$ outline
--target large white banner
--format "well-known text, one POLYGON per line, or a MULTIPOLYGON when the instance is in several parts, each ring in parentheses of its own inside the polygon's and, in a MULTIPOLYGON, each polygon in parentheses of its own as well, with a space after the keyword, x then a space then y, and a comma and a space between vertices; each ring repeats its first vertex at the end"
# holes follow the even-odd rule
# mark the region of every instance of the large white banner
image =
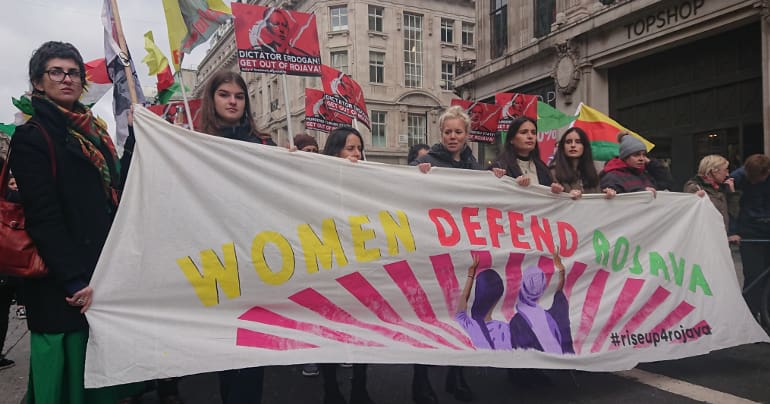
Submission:
POLYGON ((411 167, 351 161, 208 136, 172 126, 140 107, 134 115, 137 145, 121 206, 93 279, 94 303, 87 314, 91 329, 86 362, 86 386, 93 387, 257 365, 282 365, 313 362, 417 363, 537 368, 565 368, 612 371, 633 368, 638 362, 680 358, 745 343, 769 341, 741 299, 720 216, 706 197, 666 192, 621 195, 612 200, 587 195, 577 202, 538 186, 519 187, 509 178, 497 179, 492 173, 435 168, 426 175, 411 167), (476 272, 467 270, 476 256, 480 262, 476 272), (554 256, 558 249, 564 272, 554 256))

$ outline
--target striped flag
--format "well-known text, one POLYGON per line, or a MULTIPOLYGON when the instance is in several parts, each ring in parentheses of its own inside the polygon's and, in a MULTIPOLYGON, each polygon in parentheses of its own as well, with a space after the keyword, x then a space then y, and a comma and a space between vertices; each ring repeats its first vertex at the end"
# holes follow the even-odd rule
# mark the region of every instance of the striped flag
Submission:
POLYGON ((564 132, 577 117, 565 114, 546 103, 539 101, 537 103, 537 116, 538 146, 541 158, 544 162, 549 163, 556 149, 560 135, 564 132))
POLYGON ((183 53, 190 53, 192 49, 204 42, 215 32, 218 27, 231 19, 232 10, 220 0, 162 0, 167 23, 172 60, 175 70, 179 72, 183 53))
POLYGON ((647 148, 648 153, 655 145, 636 133, 626 128, 608 116, 585 104, 581 103, 578 107, 577 112, 577 118, 573 124, 574 127, 578 127, 585 130, 591 142, 591 147, 594 159, 598 161, 607 161, 618 155, 618 151, 619 145, 617 139, 617 134, 622 131, 625 131, 641 140, 647 148))
POLYGON ((144 34, 145 40, 145 48, 148 53, 143 59, 142 62, 148 66, 149 74, 157 76, 157 89, 159 94, 174 84, 174 80, 168 60, 154 41, 152 30, 144 34))
POLYGON ((81 103, 88 106, 92 105, 99 101, 104 95, 107 92, 112 88, 113 84, 107 71, 106 58, 100 58, 85 63, 86 73, 87 91, 84 91, 80 98, 81 103))

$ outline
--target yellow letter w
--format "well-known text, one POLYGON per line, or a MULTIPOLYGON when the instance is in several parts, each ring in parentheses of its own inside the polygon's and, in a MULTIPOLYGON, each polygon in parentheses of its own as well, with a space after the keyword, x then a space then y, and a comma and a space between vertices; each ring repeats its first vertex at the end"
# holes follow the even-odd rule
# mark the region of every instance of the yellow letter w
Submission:
POLYGON ((200 254, 203 271, 201 272, 189 256, 177 260, 178 265, 192 286, 204 306, 212 306, 219 303, 218 285, 229 299, 241 296, 237 259, 235 251, 234 243, 223 244, 224 267, 213 249, 201 251, 200 254))

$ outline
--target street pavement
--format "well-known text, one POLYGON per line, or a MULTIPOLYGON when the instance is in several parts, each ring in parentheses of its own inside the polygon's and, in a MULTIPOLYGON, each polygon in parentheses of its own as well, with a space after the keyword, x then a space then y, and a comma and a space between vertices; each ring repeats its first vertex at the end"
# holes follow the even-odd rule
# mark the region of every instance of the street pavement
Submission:
MULTIPOLYGON (((693 403, 697 402, 726 403, 770 403, 770 344, 761 343, 742 346, 718 351, 698 357, 640 365, 636 370, 616 373, 564 371, 545 371, 548 384, 535 386, 518 386, 509 381, 506 370, 491 368, 467 368, 466 373, 469 382, 477 396, 475 403, 592 403, 693 403)), ((322 403, 322 379, 318 377, 302 377, 300 366, 268 367, 265 375, 263 404, 322 403)), ((23 400, 26 389, 29 352, 29 336, 25 322, 12 316, 6 341, 7 357, 17 362, 16 366, 0 371, 0 404, 19 404, 23 400)), ((411 385, 412 367, 408 365, 371 365, 368 374, 369 394, 377 404, 411 403, 411 385)), ((220 404, 217 376, 210 373, 183 377, 180 383, 180 394, 186 404, 220 404)), ((453 397, 443 391, 445 367, 432 367, 429 372, 432 383, 442 404, 459 403, 453 397)), ((343 394, 349 394, 352 368, 338 368, 338 376, 343 394)), ((143 404, 158 404, 155 392, 148 392, 143 397, 143 404)))

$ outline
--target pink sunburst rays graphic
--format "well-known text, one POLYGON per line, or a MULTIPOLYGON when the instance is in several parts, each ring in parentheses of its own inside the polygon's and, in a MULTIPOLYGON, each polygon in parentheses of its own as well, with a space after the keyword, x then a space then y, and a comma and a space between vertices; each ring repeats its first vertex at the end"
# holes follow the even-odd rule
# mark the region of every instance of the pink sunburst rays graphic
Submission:
POLYGON ((526 255, 522 253, 511 253, 506 264, 505 273, 505 289, 502 306, 502 312, 506 321, 510 321, 515 316, 515 305, 517 301, 522 278, 522 264, 526 255))
POLYGON ((577 334, 573 340, 576 354, 581 354, 583 344, 593 326, 597 312, 601 304, 607 281, 609 277, 609 272, 602 269, 596 273, 589 286, 582 310, 581 320, 577 334))
MULTIPOLYGON (((637 331, 638 329, 647 319, 651 315, 661 306, 671 293, 670 291, 660 286, 659 285, 650 297, 641 308, 634 315, 618 332, 626 332, 633 333, 637 331)), ((613 345, 608 348, 612 351, 617 349, 620 347, 613 345)))
MULTIPOLYGON (((325 326, 294 320, 259 306, 255 306, 244 313, 238 318, 243 320, 302 331, 314 335, 320 336, 324 338, 353 345, 379 347, 385 346, 380 343, 359 338, 350 334, 332 329, 325 326)), ((256 347, 277 350, 311 348, 315 348, 319 346, 259 332, 238 328, 236 345, 256 347)))
POLYGON ((352 295, 356 298, 383 322, 405 328, 409 330, 420 334, 442 345, 457 350, 461 349, 457 345, 453 344, 443 337, 421 326, 405 321, 403 318, 372 284, 359 273, 356 272, 337 278, 337 282, 341 285, 352 295))
POLYGON ((330 321, 353 326, 372 331, 394 341, 407 344, 417 348, 428 349, 435 349, 435 347, 422 342, 408 335, 380 325, 368 323, 360 320, 312 288, 307 288, 288 297, 290 300, 316 313, 330 321))
MULTIPOLYGON (((404 295, 418 317, 422 322, 436 327, 451 335, 468 348, 475 349, 469 337, 452 326, 438 319, 425 291, 417 279, 409 264, 405 261, 400 261, 394 263, 385 265, 384 268, 391 278, 401 290, 404 295)), ((456 285, 457 281, 455 278, 454 282, 456 285)))
POLYGON ((594 343, 591 348, 592 353, 598 352, 602 347, 617 324, 628 311, 629 308, 641 290, 645 282, 644 280, 636 279, 627 279, 624 284, 620 294, 616 300, 609 318, 602 328, 598 335, 594 340, 594 343))
MULTIPOLYGON (((694 310, 694 306, 685 301, 681 301, 663 320, 649 330, 649 332, 662 331, 668 330, 675 326, 694 310)), ((634 346, 637 348, 641 348, 648 347, 652 344, 646 343, 634 346)))

